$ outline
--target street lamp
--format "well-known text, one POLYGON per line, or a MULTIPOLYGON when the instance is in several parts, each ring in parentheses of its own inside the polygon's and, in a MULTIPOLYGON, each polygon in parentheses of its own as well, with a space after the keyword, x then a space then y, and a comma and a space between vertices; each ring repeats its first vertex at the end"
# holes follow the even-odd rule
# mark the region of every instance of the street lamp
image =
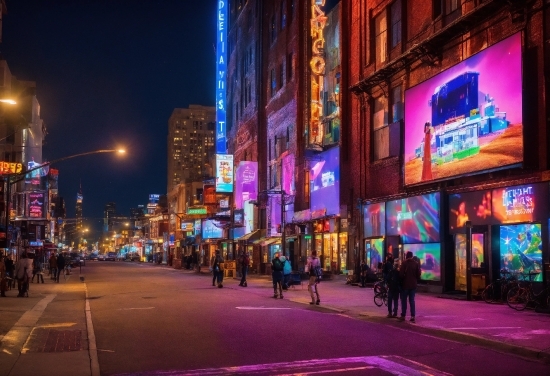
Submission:
POLYGON ((11 190, 11 185, 16 183, 24 179, 25 175, 31 172, 50 165, 66 160, 74 158, 93 154, 106 153, 112 153, 125 154, 127 150, 123 149, 100 149, 98 150, 85 152, 67 156, 60 158, 47 162, 45 162, 40 165, 23 172, 12 174, 8 174, 6 177, 6 197, 5 220, 6 242, 8 242, 8 230, 10 218, 11 190), (15 180, 11 179, 15 176, 15 180))

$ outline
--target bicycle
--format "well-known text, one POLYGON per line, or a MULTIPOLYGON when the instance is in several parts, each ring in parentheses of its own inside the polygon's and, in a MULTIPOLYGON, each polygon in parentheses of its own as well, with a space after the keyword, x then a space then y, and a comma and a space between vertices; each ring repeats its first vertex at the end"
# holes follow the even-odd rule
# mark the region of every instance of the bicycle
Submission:
POLYGON ((386 290, 387 292, 388 287, 386 281, 382 279, 381 279, 376 282, 375 283, 373 287, 375 295, 381 292, 383 291, 381 290, 386 290))
POLYGON ((519 286, 518 277, 506 269, 502 269, 500 272, 502 277, 490 284, 484 289, 481 295, 483 300, 487 303, 491 303, 504 302, 507 297, 508 291, 513 288, 519 286))
POLYGON ((374 302, 376 306, 381 307, 382 305, 386 305, 387 306, 388 295, 388 291, 387 287, 384 283, 383 285, 380 285, 380 291, 374 295, 374 302))
POLYGON ((535 293, 533 289, 532 277, 538 274, 530 272, 528 273, 530 281, 526 286, 522 287, 518 284, 518 286, 512 288, 507 295, 507 302, 508 306, 518 311, 522 311, 531 303, 533 303, 534 307, 550 307, 550 287, 543 287, 539 293, 535 293))

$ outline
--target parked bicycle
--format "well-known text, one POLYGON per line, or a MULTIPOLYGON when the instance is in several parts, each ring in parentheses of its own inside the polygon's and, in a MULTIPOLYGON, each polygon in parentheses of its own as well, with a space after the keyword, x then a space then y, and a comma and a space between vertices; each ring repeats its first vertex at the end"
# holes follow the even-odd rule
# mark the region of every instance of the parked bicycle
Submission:
POLYGON ((381 290, 386 290, 387 292, 388 287, 386 281, 382 279, 381 279, 376 282, 375 283, 373 287, 375 295, 381 292, 383 291, 381 290))
POLYGON ((519 285, 509 290, 507 296, 507 302, 508 306, 518 311, 522 311, 529 305, 535 308, 540 307, 550 307, 550 287, 542 287, 538 293, 534 291, 532 280, 535 276, 539 274, 538 272, 535 273, 531 272, 528 274, 530 281, 527 285, 521 286, 519 285))
POLYGON ((388 293, 388 289, 386 284, 384 283, 383 283, 379 285, 379 292, 377 293, 375 288, 374 302, 376 306, 381 307, 382 305, 386 305, 387 307, 388 293))
POLYGON ((519 286, 518 273, 513 273, 506 269, 501 269, 500 271, 501 277, 490 284, 486 287, 482 293, 482 299, 487 303, 498 303, 505 302, 507 298, 508 291, 513 288, 519 286))

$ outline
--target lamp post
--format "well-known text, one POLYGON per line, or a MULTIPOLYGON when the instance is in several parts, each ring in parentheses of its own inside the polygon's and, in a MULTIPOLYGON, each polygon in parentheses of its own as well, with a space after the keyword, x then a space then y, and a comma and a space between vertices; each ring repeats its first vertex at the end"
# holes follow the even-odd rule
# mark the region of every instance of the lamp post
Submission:
POLYGON ((18 173, 6 175, 6 193, 5 218, 6 244, 9 247, 8 230, 10 219, 11 193, 11 185, 23 180, 26 175, 31 172, 50 165, 66 160, 74 158, 93 154, 104 153, 115 153, 124 154, 126 151, 123 149, 101 149, 92 151, 71 155, 43 163, 26 171, 18 173), (15 177, 15 181, 11 179, 15 177))

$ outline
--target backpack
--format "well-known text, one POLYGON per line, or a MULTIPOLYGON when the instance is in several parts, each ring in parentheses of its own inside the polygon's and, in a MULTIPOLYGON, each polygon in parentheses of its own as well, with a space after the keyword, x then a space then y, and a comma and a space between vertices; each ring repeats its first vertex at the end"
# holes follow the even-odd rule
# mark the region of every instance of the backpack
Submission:
POLYGON ((273 261, 273 270, 276 271, 283 271, 284 267, 284 263, 287 261, 283 262, 280 262, 282 261, 278 258, 275 258, 273 261))
POLYGON ((322 277, 323 271, 319 261, 318 262, 314 264, 312 259, 312 261, 310 269, 310 276, 315 276, 319 281, 322 277))

